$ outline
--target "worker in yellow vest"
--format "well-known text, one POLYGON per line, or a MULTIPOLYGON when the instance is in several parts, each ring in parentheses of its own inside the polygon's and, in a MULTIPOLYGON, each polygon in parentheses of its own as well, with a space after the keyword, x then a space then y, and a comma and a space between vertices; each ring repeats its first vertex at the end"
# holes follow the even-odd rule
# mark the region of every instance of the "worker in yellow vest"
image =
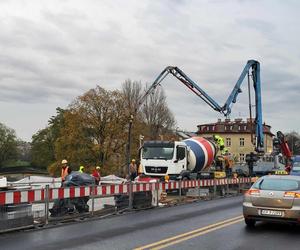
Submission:
POLYGON ((221 136, 217 135, 213 135, 214 140, 218 146, 221 152, 221 154, 225 154, 226 150, 227 151, 229 150, 225 148, 225 145, 224 140, 221 136))
POLYGON ((85 168, 83 167, 85 166, 80 166, 79 168, 79 172, 82 173, 84 173, 85 168))

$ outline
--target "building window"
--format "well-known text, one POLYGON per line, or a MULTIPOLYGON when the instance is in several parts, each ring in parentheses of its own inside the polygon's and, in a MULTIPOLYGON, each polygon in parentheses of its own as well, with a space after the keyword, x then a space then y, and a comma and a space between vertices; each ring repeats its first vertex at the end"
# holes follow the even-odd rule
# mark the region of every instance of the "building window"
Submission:
POLYGON ((240 163, 241 162, 245 162, 245 154, 244 153, 240 153, 239 156, 240 163))
POLYGON ((239 124, 238 128, 239 132, 241 130, 241 126, 239 124))
POLYGON ((226 146, 229 147, 231 146, 231 138, 226 138, 226 146))
POLYGON ((245 145, 245 141, 244 138, 240 138, 240 147, 243 147, 245 145))

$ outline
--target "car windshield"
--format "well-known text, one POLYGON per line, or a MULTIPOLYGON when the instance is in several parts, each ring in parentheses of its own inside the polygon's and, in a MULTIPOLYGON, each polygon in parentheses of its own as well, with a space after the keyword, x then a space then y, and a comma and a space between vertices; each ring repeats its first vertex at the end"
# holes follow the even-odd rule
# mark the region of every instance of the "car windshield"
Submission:
POLYGON ((292 171, 295 171, 300 172, 300 162, 294 162, 293 165, 292 171))
POLYGON ((169 160, 173 158, 174 148, 175 147, 144 147, 142 151, 142 158, 145 159, 164 159, 169 160))
POLYGON ((266 190, 283 191, 294 191, 299 189, 299 181, 295 180, 283 179, 281 179, 264 178, 262 179, 257 181, 253 186, 253 188, 254 188, 262 190, 266 190))

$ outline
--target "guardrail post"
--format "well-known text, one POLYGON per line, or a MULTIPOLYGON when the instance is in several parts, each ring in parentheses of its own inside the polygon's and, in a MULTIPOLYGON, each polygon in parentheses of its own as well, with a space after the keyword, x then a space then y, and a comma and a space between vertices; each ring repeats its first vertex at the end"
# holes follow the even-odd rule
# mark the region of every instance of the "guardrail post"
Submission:
POLYGON ((129 186, 129 209, 130 211, 133 207, 133 189, 132 182, 130 179, 129 186))
POLYGON ((45 197, 45 224, 46 226, 49 222, 49 185, 47 184, 45 188, 45 195, 44 193, 45 197))
POLYGON ((196 186, 198 189, 198 200, 200 200, 201 196, 201 190, 200 185, 201 187, 200 182, 201 181, 196 180, 197 184, 196 186), (199 184, 199 185, 198 186, 198 184, 199 184))
POLYGON ((156 192, 156 205, 158 208, 159 204, 159 180, 157 180, 155 184, 156 192))
POLYGON ((182 197, 182 179, 180 175, 179 180, 179 200, 181 203, 182 197))
POLYGON ((229 180, 227 177, 226 182, 226 194, 229 195, 229 180))
POLYGON ((91 197, 92 199, 92 208, 91 215, 94 216, 95 206, 95 199, 96 189, 95 191, 96 187, 94 184, 92 187, 91 197))
POLYGON ((242 183, 242 190, 244 190, 246 186, 247 182, 246 184, 245 179, 243 176, 242 183))
POLYGON ((213 187, 213 198, 216 198, 216 193, 217 189, 216 191, 217 188, 216 183, 216 179, 213 179, 214 186, 213 187))
POLYGON ((238 180, 238 196, 241 192, 241 187, 240 178, 236 179, 238 180))

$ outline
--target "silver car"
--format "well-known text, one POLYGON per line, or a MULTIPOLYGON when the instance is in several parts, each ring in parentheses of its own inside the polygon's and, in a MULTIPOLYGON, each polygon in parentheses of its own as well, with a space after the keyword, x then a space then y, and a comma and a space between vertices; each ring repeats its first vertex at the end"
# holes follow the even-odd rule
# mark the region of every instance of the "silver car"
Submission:
POLYGON ((256 221, 272 221, 277 222, 300 223, 300 176, 293 176, 287 175, 283 176, 275 175, 267 175, 259 178, 245 194, 244 196, 243 209, 243 213, 246 225, 250 227, 255 226, 256 221))

